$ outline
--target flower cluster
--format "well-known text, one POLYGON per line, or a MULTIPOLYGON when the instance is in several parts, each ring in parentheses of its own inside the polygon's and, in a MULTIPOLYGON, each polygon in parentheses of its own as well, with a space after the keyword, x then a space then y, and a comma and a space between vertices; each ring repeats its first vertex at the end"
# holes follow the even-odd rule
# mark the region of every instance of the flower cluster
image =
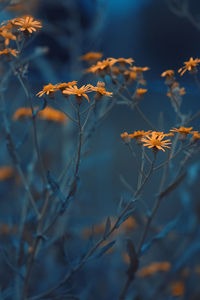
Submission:
POLYGON ((75 95, 77 103, 80 104, 82 103, 83 97, 89 102, 89 98, 87 94, 95 91, 96 93, 95 100, 99 100, 102 96, 105 96, 112 97, 112 93, 107 91, 106 91, 104 82, 100 82, 100 80, 97 84, 97 86, 94 86, 90 84, 84 85, 80 87, 77 86, 77 81, 73 81, 71 82, 65 83, 60 83, 53 85, 50 83, 47 85, 43 86, 43 87, 42 91, 38 92, 35 96, 41 97, 45 95, 45 94, 50 97, 54 97, 55 92, 60 91, 61 91, 62 95, 66 97, 70 96, 71 95, 75 95))

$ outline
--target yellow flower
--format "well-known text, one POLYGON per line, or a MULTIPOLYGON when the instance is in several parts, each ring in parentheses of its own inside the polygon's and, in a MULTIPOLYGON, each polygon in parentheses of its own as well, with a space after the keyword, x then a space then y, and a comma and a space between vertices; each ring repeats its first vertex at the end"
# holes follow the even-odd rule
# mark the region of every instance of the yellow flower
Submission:
POLYGON ((171 266, 172 265, 168 262, 155 262, 151 264, 142 268, 137 272, 137 276, 142 277, 150 276, 156 274, 156 273, 161 271, 164 272, 168 272, 170 270, 171 266))
POLYGON ((193 59, 192 56, 189 60, 189 61, 184 62, 185 66, 179 69, 178 72, 178 74, 179 72, 181 76, 187 71, 191 72, 192 73, 196 73, 197 71, 196 67, 198 67, 196 66, 200 63, 200 59, 196 58, 197 59, 193 59))
POLYGON ((75 85, 70 87, 69 87, 64 90, 63 89, 63 94, 70 95, 75 95, 77 97, 77 101, 80 105, 82 102, 82 97, 86 98, 86 99, 89 103, 89 99, 86 93, 87 93, 91 92, 90 87, 90 85, 83 85, 83 86, 79 88, 75 85))
POLYGON ((94 63, 100 59, 102 58, 103 54, 100 52, 89 52, 79 58, 82 60, 87 61, 90 63, 94 63))
POLYGON ((43 27, 40 21, 36 20, 30 15, 26 15, 15 19, 14 19, 12 23, 16 26, 17 26, 21 27, 17 30, 21 31, 24 31, 30 33, 34 32, 43 27))
POLYGON ((48 85, 43 86, 43 90, 37 93, 36 96, 41 97, 45 94, 49 96, 53 96, 55 91, 58 91, 59 90, 57 86, 56 85, 52 85, 50 82, 48 85))
MULTIPOLYGON (((95 91, 97 92, 97 96, 107 96, 112 97, 113 92, 112 94, 112 92, 107 92, 105 89, 105 83, 103 82, 98 81, 97 86, 95 87, 91 85, 90 84, 90 89, 91 91, 95 91)), ((100 97, 97 97, 97 101, 99 98, 100 97)))
POLYGON ((174 128, 169 131, 171 131, 179 133, 183 136, 186 137, 187 135, 192 133, 192 131, 190 131, 194 128, 192 127, 186 127, 182 126, 179 128, 174 128))
POLYGON ((5 49, 1 51, 0 50, 0 55, 8 55, 6 56, 12 55, 16 57, 18 52, 16 49, 7 48, 5 49))
POLYGON ((137 72, 129 70, 126 70, 123 75, 124 75, 125 80, 131 82, 135 81, 137 77, 137 72))
POLYGON ((12 167, 8 166, 2 166, 4 167, 0 167, 0 181, 2 181, 10 178, 13 177, 14 173, 14 171, 12 167))
POLYGON ((131 64, 135 61, 131 58, 127 58, 129 59, 123 58, 114 59, 116 58, 110 58, 110 61, 113 62, 115 63, 113 64, 119 63, 119 70, 120 72, 124 72, 125 70, 125 68, 126 64, 133 65, 131 64))
POLYGON ((130 67, 130 70, 134 72, 138 73, 146 71, 150 70, 149 69, 149 67, 142 67, 132 66, 134 67, 130 67))
POLYGON ((149 148, 153 148, 154 151, 160 150, 164 151, 166 150, 162 147, 170 148, 169 145, 171 143, 169 139, 165 140, 162 140, 165 138, 165 134, 159 133, 161 132, 157 133, 155 130, 148 135, 142 138, 141 139, 142 143, 143 141, 143 146, 147 146, 149 148))

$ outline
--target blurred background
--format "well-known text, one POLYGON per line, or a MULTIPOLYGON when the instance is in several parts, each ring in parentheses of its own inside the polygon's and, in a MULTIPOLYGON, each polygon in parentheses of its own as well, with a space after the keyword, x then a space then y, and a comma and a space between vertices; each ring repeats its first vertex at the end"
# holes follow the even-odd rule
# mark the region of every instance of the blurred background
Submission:
MULTIPOLYGON (((0 1, 0 22, 29 13, 42 22, 43 28, 32 39, 24 51, 24 58, 27 58, 27 77, 34 96, 46 84, 78 80, 79 84, 96 83, 98 79, 85 73, 86 64, 80 60, 80 56, 90 51, 102 52, 105 57, 133 57, 137 66, 147 66, 151 69, 145 75, 148 92, 140 104, 143 111, 158 128, 167 131, 175 124, 176 118, 169 99, 166 95, 167 89, 160 74, 167 69, 178 70, 191 57, 200 57, 200 2, 196 0, 188 1, 189 10, 193 18, 182 16, 178 8, 181 1, 139 0, 29 0, 22 1, 13 0, 9 1, 0 1)), ((128 198, 130 193, 124 184, 123 177, 133 186, 137 183, 135 162, 120 138, 120 134, 125 131, 131 132, 135 130, 150 130, 137 114, 125 106, 120 105, 115 107, 95 131, 89 144, 85 147, 80 169, 80 186, 74 201, 67 216, 63 216, 56 228, 59 232, 60 238, 57 242, 58 250, 52 249, 43 261, 44 267, 38 279, 37 275, 40 269, 37 264, 33 274, 32 293, 36 294, 48 288, 65 273, 65 263, 76 262, 81 247, 86 247, 90 229, 94 225, 102 224, 108 215, 115 217, 121 196, 128 198), (44 277, 51 273, 54 274, 44 281, 44 277)), ((190 236, 190 230, 199 236, 198 223, 200 216, 199 195, 199 182, 200 160, 198 156, 191 160, 187 176, 183 187, 172 194, 162 204, 152 231, 156 233, 179 215, 174 231, 165 241, 152 247, 150 252, 142 259, 141 266, 156 260, 165 260, 174 262, 178 256, 184 253, 185 245, 180 243, 186 235, 190 236)), ((120 256, 118 246, 115 252, 91 264, 78 275, 73 285, 68 287, 77 294, 77 299, 116 300, 123 286, 127 264, 126 257, 120 256)), ((40 146, 46 166, 56 178, 63 168, 63 162, 69 158, 74 149, 69 145, 74 138, 74 131, 69 123, 64 129, 60 124, 53 125, 49 123, 40 125, 43 131, 40 146)), ((16 247, 11 242, 15 235, 14 227, 20 215, 20 207, 15 198, 23 193, 17 177, 0 182, 0 213, 3 244, 8 251, 16 247), (12 229, 11 240, 6 237, 10 227, 12 229)), ((129 236, 137 243, 139 236, 137 229, 143 224, 147 211, 153 206, 153 199, 148 196, 154 194, 158 178, 157 173, 147 185, 142 201, 137 207, 135 223, 124 228, 119 239, 120 248, 125 249, 124 239, 129 236)), ((186 91, 182 105, 184 114, 194 113, 198 110, 200 93, 191 75, 186 74, 182 77, 177 74, 177 80, 186 91)), ((11 84, 12 88, 8 88, 6 104, 10 120, 15 110, 27 102, 16 78, 12 78, 11 84)), ((153 285, 156 290, 157 277, 143 282, 138 281, 138 290, 129 299, 148 299, 148 290, 153 285)), ((196 275, 189 273, 191 279, 185 294, 179 299, 200 299, 196 275), (190 298, 191 290, 195 291, 190 298)), ((23 168, 27 168, 32 152, 30 135, 20 150, 23 168)), ((0 142, 1 146, 0 165, 11 164, 1 128, 0 142)), ((8 288, 11 275, 3 276, 7 265, 2 256, 1 264, 2 291, 8 288)), ((21 123, 16 126, 13 122, 12 131, 17 141, 22 133, 28 123, 21 123)), ((183 266, 193 269, 199 263, 199 257, 195 256, 200 249, 199 245, 189 264, 183 266)), ((33 187, 36 195, 41 188, 41 180, 35 177, 33 187)), ((178 299, 172 296, 168 297, 168 289, 156 299, 178 299)), ((198 118, 192 125, 196 130, 200 130, 198 118)), ((172 175, 176 165, 172 164, 170 171, 172 175)), ((162 160, 166 157, 161 153, 158 160, 162 160)), ((5 70, 2 66, 0 73, 2 77, 5 70)), ((35 96, 35 104, 39 105, 39 100, 35 96)), ((34 227, 30 226, 30 230, 32 235, 34 227)), ((29 245, 31 237, 27 237, 29 245)), ((178 274, 176 279, 183 275, 178 274)))

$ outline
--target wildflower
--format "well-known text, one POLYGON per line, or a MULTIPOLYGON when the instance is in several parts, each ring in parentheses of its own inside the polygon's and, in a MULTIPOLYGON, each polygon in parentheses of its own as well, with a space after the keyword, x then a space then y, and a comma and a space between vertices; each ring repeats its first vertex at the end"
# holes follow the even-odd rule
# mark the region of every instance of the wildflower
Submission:
POLYGON ((89 52, 79 58, 82 60, 87 61, 90 63, 94 63, 100 59, 102 58, 103 54, 100 52, 89 52))
POLYGON ((30 15, 27 15, 14 19, 12 23, 16 26, 17 26, 21 27, 17 30, 22 31, 24 31, 26 33, 30 33, 30 34, 36 31, 41 28, 42 28, 42 25, 40 21, 36 20, 31 16, 30 15))
POLYGON ((116 59, 112 59, 108 58, 107 59, 102 61, 98 61, 96 65, 92 65, 91 67, 86 70, 86 72, 96 73, 100 76, 105 76, 105 75, 110 73, 111 70, 110 69, 114 64, 116 61, 116 59))
POLYGON ((31 108, 27 108, 24 107, 17 109, 17 112, 16 110, 13 116, 13 120, 15 121, 19 119, 23 119, 29 117, 33 116, 32 115, 32 111, 31 108))
POLYGON ((143 85, 147 84, 146 83, 146 82, 143 77, 143 72, 147 71, 150 69, 147 67, 142 67, 132 66, 134 67, 130 67, 130 71, 137 73, 136 74, 136 79, 138 82, 139 83, 143 85))
MULTIPOLYGON (((38 112, 36 116, 37 118, 46 120, 58 122, 63 123, 67 121, 68 119, 66 115, 64 113, 52 108, 47 106, 42 110, 38 112)), ((20 108, 14 113, 13 118, 14 121, 21 119, 30 118, 32 117, 32 112, 31 108, 27 108, 23 107, 21 108, 20 108)), ((37 107, 33 108, 36 109, 37 109, 37 107)))
POLYGON ((6 40, 4 41, 6 48, 9 44, 11 39, 12 40, 16 40, 16 36, 14 35, 10 32, 4 29, 3 31, 1 28, 0 32, 0 36, 4 38, 6 40))
POLYGON ((90 85, 83 85, 83 86, 79 88, 75 85, 70 87, 69 87, 64 90, 63 89, 63 94, 71 95, 75 95, 77 100, 77 103, 80 104, 82 103, 82 97, 86 98, 86 99, 89 103, 89 99, 86 93, 91 92, 90 87, 90 85))
POLYGON ((189 60, 189 61, 184 62, 185 66, 179 69, 178 72, 178 74, 179 72, 181 76, 187 71, 191 72, 191 74, 195 74, 197 72, 197 68, 196 68, 199 63, 200 63, 200 59, 196 58, 197 59, 193 59, 192 56, 189 60))
POLYGON ((170 88, 170 90, 167 94, 167 96, 171 98, 171 97, 176 96, 182 96, 186 94, 184 86, 182 89, 181 87, 180 89, 179 84, 178 82, 174 82, 170 88))
POLYGON ((175 79, 174 76, 174 71, 172 70, 168 70, 164 71, 161 75, 161 77, 166 77, 165 82, 165 84, 169 86, 172 85, 175 79))
POLYGON ((184 285, 182 281, 176 281, 172 283, 171 286, 171 292, 173 296, 179 296, 184 294, 184 285))
POLYGON ((156 273, 161 271, 164 272, 168 272, 170 270, 171 266, 172 265, 168 262, 155 262, 147 266, 140 269, 137 274, 139 277, 143 277, 152 275, 156 274, 156 273))
POLYGON ((47 106, 48 107, 46 107, 42 110, 38 112, 38 116, 41 120, 42 119, 50 121, 54 121, 57 122, 64 123, 68 120, 67 116, 62 112, 60 112, 60 111, 47 106))
POLYGON ((122 135, 120 135, 125 144, 129 144, 131 140, 132 136, 131 138, 131 135, 130 135, 126 132, 122 133, 120 134, 122 135))
POLYGON ((136 80, 137 76, 137 72, 129 70, 126 70, 123 74, 124 77, 127 82, 130 83, 136 80))
POLYGON ((110 66, 111 73, 116 76, 120 74, 120 71, 118 67, 114 66, 112 66, 111 68, 110 66))
POLYGON ((186 127, 182 126, 179 128, 174 128, 169 131, 171 131, 179 133, 181 135, 182 139, 184 139, 188 136, 187 135, 192 133, 192 131, 190 131, 194 128, 192 127, 186 127))
POLYGON ((138 131, 134 131, 133 134, 130 134, 131 138, 137 139, 135 140, 138 142, 140 142, 141 138, 145 136, 150 134, 152 132, 150 131, 146 131, 146 132, 143 130, 140 131, 139 129, 138 131))
POLYGON ((191 140, 191 142, 192 144, 198 142, 196 141, 200 140, 200 133, 197 131, 192 131, 191 133, 193 134, 191 140))
POLYGON ((138 100, 142 98, 143 96, 147 91, 147 89, 138 88, 137 90, 136 88, 135 96, 137 100, 138 98, 138 100))
POLYGON ((68 87, 72 86, 77 84, 77 81, 71 81, 73 82, 64 83, 66 82, 62 83, 59 83, 55 85, 57 87, 55 88, 59 88, 57 89, 62 91, 68 87))
POLYGON ((117 58, 119 59, 110 58, 110 61, 115 63, 119 63, 119 70, 120 72, 124 72, 125 70, 125 68, 126 64, 133 65, 131 64, 135 61, 131 58, 126 59, 124 58, 117 58))
POLYGON ((19 52, 15 49, 7 48, 5 49, 1 51, 0 50, 0 55, 4 55, 9 56, 11 55, 16 57, 18 53, 19 52))
POLYGON ((143 146, 147 146, 149 148, 153 148, 154 151, 160 150, 164 151, 166 150, 162 147, 170 148, 169 145, 171 143, 169 139, 165 140, 163 140, 165 136, 163 132, 163 134, 159 133, 159 135, 155 130, 148 135, 144 136, 146 137, 141 138, 141 141, 144 143, 143 146))
POLYGON ((2 166, 4 167, 0 167, 0 181, 6 180, 12 177, 13 177, 14 173, 14 171, 12 167, 8 166, 2 166))
POLYGON ((43 90, 37 93, 36 96, 41 97, 45 94, 51 97, 54 95, 54 92, 59 90, 57 86, 56 85, 52 85, 50 82, 48 85, 43 86, 43 90))
POLYGON ((98 81, 97 86, 95 87, 91 85, 90 86, 91 91, 96 91, 96 95, 95 100, 98 100, 103 96, 113 97, 112 96, 113 93, 111 92, 107 92, 105 89, 105 83, 103 82, 98 81))

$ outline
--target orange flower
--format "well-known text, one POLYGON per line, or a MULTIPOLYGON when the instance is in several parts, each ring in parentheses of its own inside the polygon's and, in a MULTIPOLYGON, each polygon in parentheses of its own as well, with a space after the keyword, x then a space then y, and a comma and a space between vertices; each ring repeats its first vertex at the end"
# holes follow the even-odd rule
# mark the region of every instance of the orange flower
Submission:
POLYGON ((31 108, 27 108, 24 107, 17 109, 17 112, 16 110, 12 118, 14 121, 15 121, 19 119, 22 119, 28 117, 32 117, 32 112, 31 108))
POLYGON ((181 281, 176 281, 172 283, 171 286, 171 292, 173 296, 180 296, 184 294, 184 283, 181 281))
POLYGON ((91 63, 95 63, 97 61, 102 58, 103 54, 99 52, 89 52, 79 58, 82 60, 87 61, 91 63))
POLYGON ((194 128, 192 127, 186 127, 182 126, 179 128, 174 128, 169 131, 171 131, 180 133, 183 137, 186 137, 187 135, 192 133, 192 131, 190 131, 194 128))
POLYGON ((168 70, 164 71, 161 75, 161 77, 173 78, 174 76, 174 71, 172 70, 168 70))
POLYGON ((124 58, 120 58, 116 59, 114 58, 110 58, 110 61, 115 63, 119 63, 119 70, 120 72, 124 72, 125 70, 125 68, 126 64, 133 65, 131 64, 135 61, 131 58, 126 59, 124 58))
POLYGON ((5 167, 0 167, 0 181, 6 180, 12 177, 13 177, 14 173, 14 171, 12 167, 8 166, 3 166, 5 167))
POLYGON ((92 65, 91 67, 86 70, 86 72, 96 73, 97 72, 100 76, 104 76, 110 72, 110 69, 116 61, 115 59, 107 58, 107 59, 102 61, 98 61, 96 65, 92 65))
POLYGON ((196 143, 199 139, 200 141, 200 133, 197 131, 192 131, 191 133, 193 134, 191 139, 191 143, 196 143))
POLYGON ((143 146, 147 146, 149 148, 153 148, 154 151, 160 150, 164 151, 166 150, 162 147, 170 148, 169 145, 171 143, 169 139, 165 140, 163 140, 165 136, 164 132, 162 135, 160 132, 158 134, 155 130, 148 135, 143 138, 141 138, 141 141, 144 143, 143 146))
POLYGON ((16 36, 11 33, 11 32, 6 30, 2 30, 2 27, 0 30, 0 36, 2 36, 5 40, 5 46, 8 46, 10 42, 10 40, 16 40, 16 36))
POLYGON ((58 122, 63 123, 64 123, 69 120, 68 119, 66 115, 62 112, 60 111, 47 106, 48 107, 44 107, 46 108, 38 112, 38 117, 45 120, 58 122))
POLYGON ((149 70, 149 67, 142 67, 132 66, 134 67, 130 67, 130 70, 137 73, 147 71, 149 70))
POLYGON ((135 94, 137 99, 141 99, 146 92, 147 94, 147 89, 138 88, 137 90, 136 88, 136 94, 135 94))
POLYGON ((156 274, 156 273, 161 271, 164 272, 168 272, 170 270, 171 266, 172 265, 168 262, 155 262, 147 266, 142 268, 137 272, 137 276, 142 277, 150 276, 156 274))
MULTIPOLYGON (((42 110, 38 112, 36 116, 37 118, 52 121, 59 122, 63 123, 67 121, 68 119, 66 115, 64 113, 52 108, 47 106, 42 110)), ((14 113, 13 118, 14 121, 21 119, 28 118, 32 117, 32 112, 31 108, 27 108, 23 107, 21 108, 20 108, 14 113)), ((36 106, 35 109, 37 109, 36 106)))
POLYGON ((8 55, 6 56, 12 55, 16 57, 18 52, 16 49, 7 48, 5 49, 1 51, 0 50, 0 55, 8 55))
POLYGON ((57 86, 58 85, 53 85, 50 83, 47 85, 43 86, 43 90, 37 93, 36 96, 41 97, 45 94, 49 96, 53 96, 55 91, 58 91, 59 90, 57 86))
POLYGON ((177 82, 173 82, 171 86, 170 85, 170 90, 167 94, 167 96, 171 98, 171 97, 176 96, 174 97, 178 96, 182 96, 186 94, 184 86, 183 88, 181 88, 179 87, 179 83, 177 82))
POLYGON ((97 98, 96 100, 100 99, 98 98, 104 95, 105 96, 113 97, 112 96, 113 93, 111 92, 107 92, 105 89, 105 83, 103 82, 98 81, 97 86, 95 87, 91 85, 90 86, 90 90, 92 91, 96 91, 97 93, 97 98))
POLYGON ((90 87, 90 85, 83 85, 83 86, 79 88, 75 85, 70 87, 69 87, 64 90, 63 89, 63 94, 72 95, 76 95, 77 99, 77 100, 79 104, 82 103, 82 97, 86 98, 86 99, 89 103, 89 99, 86 93, 87 93, 91 92, 90 87))
POLYGON ((132 136, 126 132, 122 133, 120 134, 122 135, 120 135, 125 144, 126 144, 130 143, 132 136))
POLYGON ((30 15, 27 15, 14 19, 12 23, 16 26, 17 26, 21 27, 17 30, 27 32, 31 34, 33 31, 37 31, 38 29, 42 28, 42 25, 40 21, 36 20, 30 15))
POLYGON ((137 72, 128 70, 126 70, 123 75, 124 75, 125 80, 129 81, 130 82, 135 81, 137 77, 137 72))
POLYGON ((146 131, 146 132, 143 130, 140 131, 139 129, 138 131, 134 131, 133 134, 130 134, 131 138, 136 138, 134 139, 139 140, 143 137, 150 134, 152 132, 150 131, 146 131))
POLYGON ((64 83, 66 82, 63 83, 59 83, 55 85, 56 87, 57 88, 62 91, 68 87, 72 86, 77 84, 77 81, 71 81, 73 82, 64 83))
POLYGON ((193 59, 192 56, 189 60, 189 61, 184 62, 185 66, 179 69, 178 72, 178 74, 179 72, 181 76, 187 71, 191 72, 192 73, 196 73, 197 71, 196 67, 198 67, 196 66, 200 63, 200 59, 196 58, 197 59, 193 59))

